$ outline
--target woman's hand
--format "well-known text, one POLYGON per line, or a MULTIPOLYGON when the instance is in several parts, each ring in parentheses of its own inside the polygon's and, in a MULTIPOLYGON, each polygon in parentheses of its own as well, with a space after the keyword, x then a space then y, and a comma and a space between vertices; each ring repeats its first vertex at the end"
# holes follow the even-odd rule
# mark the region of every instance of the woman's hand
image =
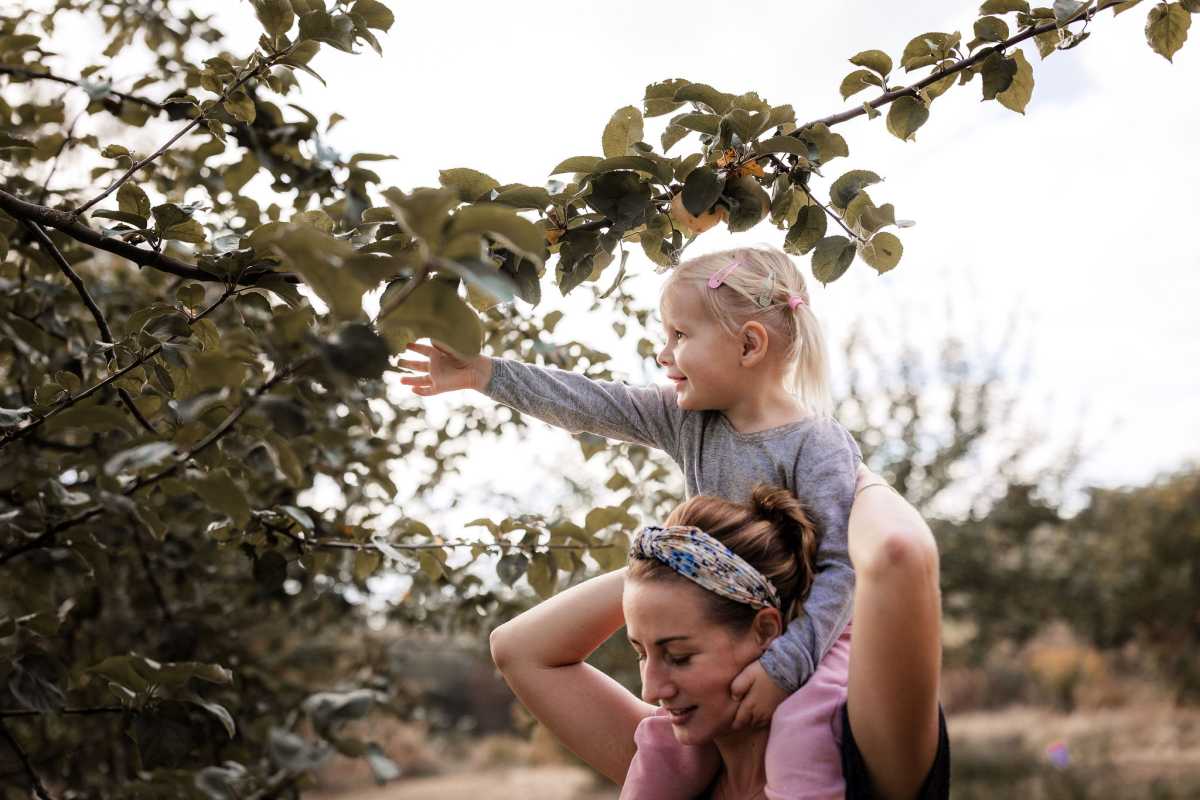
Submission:
POLYGON ((413 343, 405 349, 427 356, 429 361, 402 359, 398 362, 399 366, 413 370, 419 374, 402 377, 401 383, 412 387, 415 394, 422 396, 431 396, 445 392, 466 389, 483 390, 490 380, 492 369, 491 359, 481 355, 465 360, 434 344, 424 345, 413 343))

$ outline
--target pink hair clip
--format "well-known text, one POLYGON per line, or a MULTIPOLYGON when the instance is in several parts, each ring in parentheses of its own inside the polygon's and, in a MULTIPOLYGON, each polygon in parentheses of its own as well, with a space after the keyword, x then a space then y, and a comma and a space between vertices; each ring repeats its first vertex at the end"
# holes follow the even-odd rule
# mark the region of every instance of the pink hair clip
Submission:
POLYGON ((804 298, 798 294, 789 294, 788 301, 789 309, 794 312, 798 306, 807 304, 804 298))
POLYGON ((707 284, 708 288, 712 289, 716 289, 720 287, 732 272, 735 269, 739 266, 740 261, 734 260, 731 264, 719 270, 710 277, 707 284))

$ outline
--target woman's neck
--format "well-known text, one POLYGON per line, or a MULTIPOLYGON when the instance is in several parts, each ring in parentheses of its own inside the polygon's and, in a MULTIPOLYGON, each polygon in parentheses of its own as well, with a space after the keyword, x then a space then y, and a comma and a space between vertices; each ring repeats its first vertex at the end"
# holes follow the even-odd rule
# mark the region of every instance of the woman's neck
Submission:
POLYGON ((745 386, 738 401, 722 411, 734 429, 741 433, 754 433, 798 421, 804 418, 807 414, 794 396, 789 393, 779 381, 766 381, 756 386, 752 384, 745 386))
POLYGON ((765 763, 765 753, 769 736, 769 728, 764 727, 750 731, 730 734, 714 739, 724 765, 724 773, 718 780, 723 784, 724 794, 719 796, 742 798, 753 798, 764 789, 766 784, 765 763))

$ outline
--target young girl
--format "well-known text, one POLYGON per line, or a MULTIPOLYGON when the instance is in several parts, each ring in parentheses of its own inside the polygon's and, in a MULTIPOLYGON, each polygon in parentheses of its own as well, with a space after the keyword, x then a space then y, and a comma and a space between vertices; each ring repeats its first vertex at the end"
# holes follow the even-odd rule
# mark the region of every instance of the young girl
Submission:
POLYGON ((801 613, 758 660, 744 669, 731 686, 740 702, 734 728, 765 725, 784 698, 805 684, 842 633, 850 616, 855 577, 848 556, 847 527, 860 454, 850 435, 831 418, 828 370, 823 338, 803 278, 786 254, 774 248, 739 248, 694 258, 673 269, 662 290, 660 309, 667 340, 657 360, 664 367, 671 386, 632 387, 623 383, 593 380, 574 373, 482 356, 463 361, 434 346, 410 345, 429 361, 401 360, 400 365, 421 373, 401 379, 423 397, 459 389, 475 389, 517 410, 574 433, 585 432, 660 448, 682 467, 688 496, 711 495, 737 503, 747 503, 756 484, 783 486, 804 502, 821 534, 815 560, 816 573, 801 613))

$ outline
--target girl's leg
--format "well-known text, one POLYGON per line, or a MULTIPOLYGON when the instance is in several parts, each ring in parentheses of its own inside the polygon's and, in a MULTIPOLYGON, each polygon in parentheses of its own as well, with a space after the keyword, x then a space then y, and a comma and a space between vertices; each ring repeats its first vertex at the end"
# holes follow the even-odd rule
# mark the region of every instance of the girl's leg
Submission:
MULTIPOLYGON (((941 612, 936 545, 929 529, 914 508, 891 488, 873 487, 861 491, 853 505, 849 525, 849 550, 857 574, 849 674, 847 710, 853 735, 879 797, 891 800, 909 800, 915 796, 933 763, 939 739, 938 698, 941 658, 940 625, 941 612)), ((860 477, 860 487, 880 480, 869 473, 860 477)))

